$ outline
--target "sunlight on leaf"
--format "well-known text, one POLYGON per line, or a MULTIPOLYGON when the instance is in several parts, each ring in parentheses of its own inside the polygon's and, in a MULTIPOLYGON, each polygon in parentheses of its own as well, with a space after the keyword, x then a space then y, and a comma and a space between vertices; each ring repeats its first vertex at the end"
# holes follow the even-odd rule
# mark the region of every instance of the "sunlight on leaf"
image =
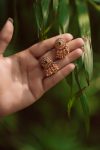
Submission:
POLYGON ((83 54, 82 58, 84 65, 86 74, 86 78, 88 85, 92 77, 93 73, 93 55, 91 46, 91 42, 89 37, 84 37, 85 44, 84 47, 85 52, 83 54))
POLYGON ((84 65, 86 74, 86 78, 89 85, 89 82, 92 76, 93 68, 93 56, 92 52, 91 39, 90 23, 88 13, 88 11, 87 7, 86 2, 80 2, 80 0, 75 1, 77 2, 76 5, 77 3, 78 18, 79 23, 80 27, 80 31, 81 35, 85 40, 84 39, 85 43, 84 48, 85 51, 82 58, 83 60, 84 65))
POLYGON ((59 1, 58 12, 58 17, 59 31, 61 33, 66 33, 68 29, 69 21, 69 14, 70 16, 69 7, 69 0, 61 0, 59 1))

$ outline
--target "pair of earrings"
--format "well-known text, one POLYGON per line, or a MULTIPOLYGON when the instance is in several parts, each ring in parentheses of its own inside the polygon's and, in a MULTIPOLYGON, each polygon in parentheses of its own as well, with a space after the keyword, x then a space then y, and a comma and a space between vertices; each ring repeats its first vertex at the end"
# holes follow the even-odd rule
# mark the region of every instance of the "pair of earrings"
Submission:
MULTIPOLYGON (((59 69, 58 65, 54 62, 48 57, 43 57, 40 62, 42 67, 43 67, 46 77, 48 77, 56 73, 59 69)), ((55 44, 56 56, 55 55, 56 59, 61 59, 65 58, 68 53, 69 53, 69 49, 68 45, 67 45, 65 40, 61 38, 60 38, 56 40, 55 44)))

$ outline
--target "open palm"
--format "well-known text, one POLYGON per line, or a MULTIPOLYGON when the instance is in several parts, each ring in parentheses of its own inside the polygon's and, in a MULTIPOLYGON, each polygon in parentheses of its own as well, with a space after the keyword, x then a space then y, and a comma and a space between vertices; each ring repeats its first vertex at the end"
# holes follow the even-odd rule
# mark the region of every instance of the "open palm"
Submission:
POLYGON ((75 67, 75 66, 72 62, 79 58, 82 54, 82 52, 81 47, 82 47, 84 43, 82 39, 80 38, 79 38, 72 40, 73 39, 72 35, 68 34, 59 35, 55 37, 46 40, 38 43, 32 46, 21 52, 16 54, 9 57, 3 57, 3 53, 10 41, 12 37, 13 33, 13 25, 10 20, 8 20, 3 28, 0 33, 0 114, 1 116, 6 115, 24 108, 30 105, 41 97, 45 92, 56 84, 71 72, 75 67), (42 68, 41 68, 39 59, 40 60, 43 56, 47 56, 57 63, 60 69, 57 73, 47 78, 46 78, 42 68), (55 51, 54 46, 55 42, 59 37, 65 39, 68 43, 70 49, 70 53, 62 60, 55 61, 55 51))

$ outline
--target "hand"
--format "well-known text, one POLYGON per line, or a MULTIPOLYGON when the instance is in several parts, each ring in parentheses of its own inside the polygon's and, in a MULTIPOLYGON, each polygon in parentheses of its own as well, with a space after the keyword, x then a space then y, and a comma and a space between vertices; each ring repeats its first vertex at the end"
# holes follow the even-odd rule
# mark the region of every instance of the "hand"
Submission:
POLYGON ((56 84, 71 72, 72 72, 75 67, 75 66, 72 62, 79 58, 82 54, 82 52, 81 48, 84 44, 83 39, 79 38, 72 40, 73 39, 72 35, 68 34, 59 35, 55 37, 45 40, 32 46, 21 52, 16 54, 9 57, 3 57, 3 54, 6 48, 11 40, 13 33, 13 25, 9 19, 8 20, 4 26, 0 33, 0 116, 4 116, 22 109, 30 105, 40 98, 44 93, 56 84), (67 40, 68 44, 71 52, 63 59, 55 62, 58 64, 58 65, 60 69, 57 73, 47 78, 44 74, 43 70, 40 65, 39 61, 41 57, 48 56, 54 61, 55 60, 54 53, 55 53, 54 46, 55 42, 59 37, 67 40))

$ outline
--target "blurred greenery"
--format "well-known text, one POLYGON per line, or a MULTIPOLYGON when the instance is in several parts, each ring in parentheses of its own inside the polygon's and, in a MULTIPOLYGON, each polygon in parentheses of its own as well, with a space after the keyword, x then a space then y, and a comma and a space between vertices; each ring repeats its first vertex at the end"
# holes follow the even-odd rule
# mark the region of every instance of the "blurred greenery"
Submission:
MULTIPOLYGON (((39 0, 0 0, 0 27, 1 29, 5 22, 8 17, 12 17, 14 20, 14 25, 15 29, 14 34, 12 41, 8 47, 4 56, 8 56, 20 51, 22 49, 24 49, 42 39, 53 36, 59 33, 68 32, 72 33, 76 37, 81 36, 81 34, 84 29, 81 31, 79 19, 78 17, 83 13, 85 16, 83 22, 85 22, 88 15, 91 23, 87 25, 86 29, 91 29, 91 38, 93 50, 94 62, 94 67, 93 76, 90 82, 89 86, 86 90, 86 94, 88 98, 89 111, 90 119, 90 130, 87 136, 86 131, 84 124, 84 117, 79 99, 74 100, 74 106, 72 109, 70 119, 68 116, 68 111, 67 106, 70 95, 70 88, 69 84, 72 80, 68 77, 66 83, 66 78, 62 81, 53 88, 46 93, 41 99, 31 106, 21 111, 16 113, 0 119, 0 150, 74 150, 100 150, 100 100, 99 102, 100 94, 100 50, 99 52, 100 46, 100 0, 46 0, 39 0), (43 15, 41 20, 41 13, 38 18, 38 12, 41 11, 43 15), (85 10, 83 3, 87 4, 87 10, 85 10), (57 14, 59 19, 57 21, 57 14), (52 6, 51 11, 49 8, 52 6), (39 11, 36 13, 37 9, 39 11), (78 5, 80 2, 80 6, 78 5), (64 13, 66 10, 66 14, 64 13), (43 23, 43 19, 45 20, 43 23)), ((73 74, 69 77, 73 78, 73 74)), ((82 80, 84 78, 81 73, 82 80)), ((76 86, 73 86, 75 91, 76 86)))

